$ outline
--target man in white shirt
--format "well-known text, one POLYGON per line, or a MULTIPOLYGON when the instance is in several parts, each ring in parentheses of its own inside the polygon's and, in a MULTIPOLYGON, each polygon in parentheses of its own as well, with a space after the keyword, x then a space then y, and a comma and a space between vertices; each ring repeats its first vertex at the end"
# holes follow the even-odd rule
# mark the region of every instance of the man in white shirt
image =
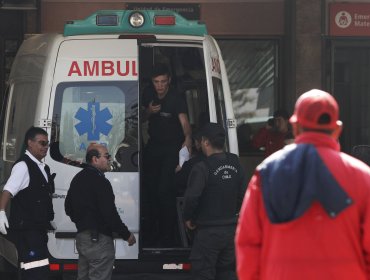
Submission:
POLYGON ((46 156, 49 146, 48 135, 46 131, 41 128, 36 127, 32 127, 26 132, 24 143, 26 147, 26 152, 17 161, 13 167, 9 178, 3 189, 0 200, 0 233, 7 235, 9 240, 14 243, 17 248, 21 271, 21 279, 44 280, 48 279, 49 267, 47 243, 48 239, 47 235, 47 231, 51 229, 50 221, 54 220, 54 215, 52 203, 52 194, 54 191, 54 184, 53 180, 56 174, 51 175, 49 167, 41 160, 46 156), (8 204, 11 199, 9 223, 5 211, 8 204))

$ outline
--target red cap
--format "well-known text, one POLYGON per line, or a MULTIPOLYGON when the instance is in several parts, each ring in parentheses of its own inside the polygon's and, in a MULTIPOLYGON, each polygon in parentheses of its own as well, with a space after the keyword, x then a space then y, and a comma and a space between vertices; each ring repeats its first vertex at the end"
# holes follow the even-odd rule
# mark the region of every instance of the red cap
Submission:
POLYGON ((289 121, 292 123, 299 123, 302 127, 306 128, 317 129, 335 129, 338 125, 339 110, 338 105, 336 101, 333 96, 326 92, 317 89, 313 89, 301 95, 298 99, 295 105, 295 110, 289 121), (325 116, 325 123, 319 122, 320 117, 325 116))

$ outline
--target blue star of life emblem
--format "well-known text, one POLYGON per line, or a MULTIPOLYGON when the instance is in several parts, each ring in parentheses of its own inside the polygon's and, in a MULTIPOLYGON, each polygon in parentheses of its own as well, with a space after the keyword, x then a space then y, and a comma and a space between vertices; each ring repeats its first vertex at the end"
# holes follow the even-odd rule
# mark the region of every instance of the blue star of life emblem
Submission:
POLYGON ((101 133, 107 136, 112 128, 111 124, 107 123, 108 120, 112 119, 112 115, 110 111, 106 108, 100 111, 100 102, 88 102, 88 111, 80 107, 76 113, 74 117, 80 121, 75 127, 80 136, 87 133, 87 140, 91 141, 92 140, 99 140, 101 133))

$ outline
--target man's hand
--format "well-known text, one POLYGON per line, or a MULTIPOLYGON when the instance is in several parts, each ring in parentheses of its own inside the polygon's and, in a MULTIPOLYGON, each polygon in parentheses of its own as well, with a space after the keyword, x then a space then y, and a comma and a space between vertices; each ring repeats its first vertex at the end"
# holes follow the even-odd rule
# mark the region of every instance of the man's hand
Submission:
POLYGON ((9 228, 8 220, 6 214, 4 210, 0 210, 0 232, 5 235, 7 234, 6 228, 9 228))
POLYGON ((128 245, 131 246, 135 244, 136 243, 136 239, 133 233, 131 233, 131 234, 127 241, 128 245))
POLYGON ((147 111, 150 114, 157 113, 161 110, 161 106, 160 104, 156 105, 153 105, 153 101, 151 102, 150 102, 148 106, 147 111))
POLYGON ((175 173, 179 172, 182 168, 180 165, 177 165, 175 169, 175 173))
POLYGON ((193 230, 196 228, 196 225, 193 224, 191 220, 187 220, 189 221, 185 221, 185 224, 188 229, 193 230))

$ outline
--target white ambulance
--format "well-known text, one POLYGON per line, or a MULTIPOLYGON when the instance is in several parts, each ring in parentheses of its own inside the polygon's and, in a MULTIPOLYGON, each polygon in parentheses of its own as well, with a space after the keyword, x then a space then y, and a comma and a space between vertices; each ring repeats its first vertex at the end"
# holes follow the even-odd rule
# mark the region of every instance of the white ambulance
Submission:
MULTIPOLYGON (((112 171, 105 174, 114 187, 117 209, 122 219, 139 242, 131 248, 119 238, 115 239, 116 256, 115 271, 138 271, 188 270, 189 239, 183 228, 181 218, 181 199, 178 204, 178 239, 180 245, 175 248, 145 247, 145 236, 141 231, 143 190, 141 186, 141 152, 147 139, 146 124, 142 122, 139 114, 142 92, 151 82, 150 74, 156 62, 168 64, 172 74, 172 83, 186 98, 189 118, 193 132, 197 131, 205 116, 212 122, 222 123, 227 132, 226 150, 238 154, 235 123, 227 75, 220 51, 215 40, 208 35, 204 24, 194 21, 189 21, 171 11, 106 11, 97 11, 86 19, 67 22, 63 34, 49 34, 35 35, 24 41, 17 54, 9 79, 2 112, 1 178, 4 185, 10 173, 12 166, 24 150, 22 143, 25 131, 32 125, 46 129, 50 138, 50 149, 45 161, 56 174, 56 187, 53 199, 56 231, 49 233, 50 268, 59 274, 75 269, 78 257, 75 245, 76 228, 64 211, 64 201, 72 179, 81 168, 78 164, 84 160, 86 149, 90 142, 104 143, 113 157, 112 171)), ((0 255, 9 255, 9 252, 2 252, 0 243, 0 255)))

